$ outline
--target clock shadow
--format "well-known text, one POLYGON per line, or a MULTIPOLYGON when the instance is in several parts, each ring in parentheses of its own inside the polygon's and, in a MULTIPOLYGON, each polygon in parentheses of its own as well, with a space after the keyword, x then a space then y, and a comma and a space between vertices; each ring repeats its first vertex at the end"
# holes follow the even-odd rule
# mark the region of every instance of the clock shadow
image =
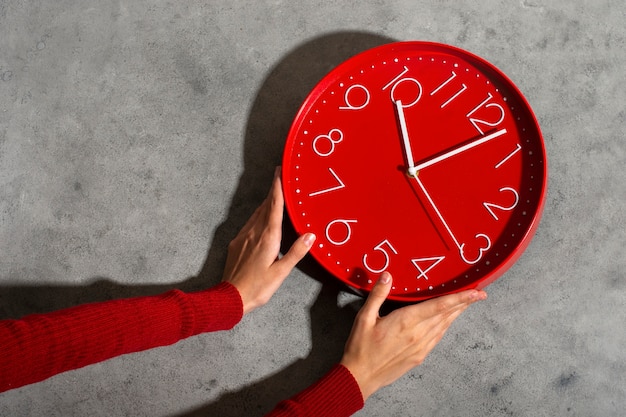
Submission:
MULTIPOLYGON (((232 198, 226 218, 215 231, 212 243, 201 274, 222 269, 225 262, 227 245, 232 240, 254 211, 265 198, 273 179, 275 167, 281 165, 284 146, 289 129, 303 101, 316 84, 332 69, 345 60, 361 52, 397 40, 366 32, 338 32, 320 36, 304 43, 289 52, 271 69, 259 88, 249 114, 244 138, 243 163, 244 169, 232 198)), ((319 282, 328 282, 330 277, 323 269, 316 265, 308 257, 298 267, 319 282)), ((280 252, 285 253, 297 237, 285 211, 285 229, 280 252)))
MULTIPOLYGON (((258 90, 250 111, 245 132, 243 161, 244 169, 232 198, 227 216, 223 223, 216 229, 210 249, 200 275, 214 279, 213 284, 221 279, 214 274, 222 271, 225 263, 227 246, 265 197, 273 179, 275 167, 281 164, 284 145, 288 132, 301 104, 312 89, 329 71, 345 60, 361 52, 397 40, 366 32, 338 32, 323 35, 308 41, 289 52, 271 69, 258 90)), ((339 307, 338 297, 340 293, 349 289, 333 277, 311 257, 307 256, 298 265, 299 270, 322 284, 322 289, 310 308, 311 338, 312 349, 306 358, 297 360, 287 367, 268 377, 235 391, 225 393, 213 403, 205 405, 181 415, 186 416, 218 415, 222 416, 263 415, 272 409, 280 401, 290 397, 312 384, 341 359, 345 342, 350 332, 355 315, 364 300, 360 299, 339 307)), ((286 253, 298 236, 285 211, 281 252, 286 253)))

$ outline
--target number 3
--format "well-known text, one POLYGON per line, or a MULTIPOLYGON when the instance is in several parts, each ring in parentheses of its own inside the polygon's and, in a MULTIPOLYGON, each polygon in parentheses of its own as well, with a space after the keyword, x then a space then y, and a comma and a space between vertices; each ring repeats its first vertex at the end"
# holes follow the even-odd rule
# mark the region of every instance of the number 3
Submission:
POLYGON ((464 252, 465 246, 466 244, 464 243, 459 246, 460 255, 463 261, 468 264, 475 264, 480 261, 484 253, 491 248, 491 242, 488 236, 484 234, 477 234, 475 237, 477 240, 481 238, 485 240, 485 247, 478 247, 478 255, 476 259, 470 260, 467 259, 464 252))

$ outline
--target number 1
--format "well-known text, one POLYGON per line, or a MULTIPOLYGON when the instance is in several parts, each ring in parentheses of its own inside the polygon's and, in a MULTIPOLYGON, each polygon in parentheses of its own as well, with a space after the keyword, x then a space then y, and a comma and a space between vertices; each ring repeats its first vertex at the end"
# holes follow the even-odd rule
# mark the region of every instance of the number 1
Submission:
POLYGON ((521 145, 518 143, 517 142, 516 149, 513 151, 508 155, 501 161, 497 164, 496 163, 495 169, 497 169, 499 168, 506 162, 511 158, 518 152, 521 150, 521 145))
MULTIPOLYGON (((448 105, 468 88, 466 84, 462 83, 461 85, 461 89, 457 92, 440 106, 441 110, 442 109, 448 105)), ((454 79, 457 75, 453 70, 451 73, 452 75, 445 81, 431 92, 430 95, 431 96, 435 95, 438 92, 454 79)))

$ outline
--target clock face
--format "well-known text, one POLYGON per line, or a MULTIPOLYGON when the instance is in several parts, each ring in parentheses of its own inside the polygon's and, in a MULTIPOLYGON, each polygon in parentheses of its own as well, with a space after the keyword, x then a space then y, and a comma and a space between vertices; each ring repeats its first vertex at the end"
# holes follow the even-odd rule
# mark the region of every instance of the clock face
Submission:
POLYGON ((496 279, 511 266, 527 246, 538 224, 545 198, 547 175, 545 150, 538 124, 526 100, 508 78, 492 65, 477 56, 450 46, 424 42, 399 42, 372 49, 353 57, 330 72, 310 93, 297 115, 287 138, 283 162, 283 185, 287 210, 297 233, 315 232, 317 239, 311 253, 329 272, 355 290, 367 293, 382 271, 388 270, 394 278, 390 299, 403 301, 417 301, 470 288, 482 288, 496 279))

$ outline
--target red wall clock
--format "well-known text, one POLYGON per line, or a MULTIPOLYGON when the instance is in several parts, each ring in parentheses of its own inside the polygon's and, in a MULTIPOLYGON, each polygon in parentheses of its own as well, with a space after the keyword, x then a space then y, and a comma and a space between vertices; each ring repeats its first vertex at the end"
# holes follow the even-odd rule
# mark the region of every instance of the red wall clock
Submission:
POLYGON ((320 264, 341 281, 361 293, 367 292, 382 271, 388 270, 395 277, 390 299, 413 302, 470 288, 483 288, 503 274, 522 254, 536 230, 545 200, 547 185, 547 168, 544 144, 537 121, 528 103, 508 77, 487 61, 458 48, 441 44, 414 41, 393 43, 368 50, 345 61, 325 76, 306 98, 290 129, 283 156, 283 186, 288 214, 298 233, 314 232, 318 237, 311 253, 320 264))

